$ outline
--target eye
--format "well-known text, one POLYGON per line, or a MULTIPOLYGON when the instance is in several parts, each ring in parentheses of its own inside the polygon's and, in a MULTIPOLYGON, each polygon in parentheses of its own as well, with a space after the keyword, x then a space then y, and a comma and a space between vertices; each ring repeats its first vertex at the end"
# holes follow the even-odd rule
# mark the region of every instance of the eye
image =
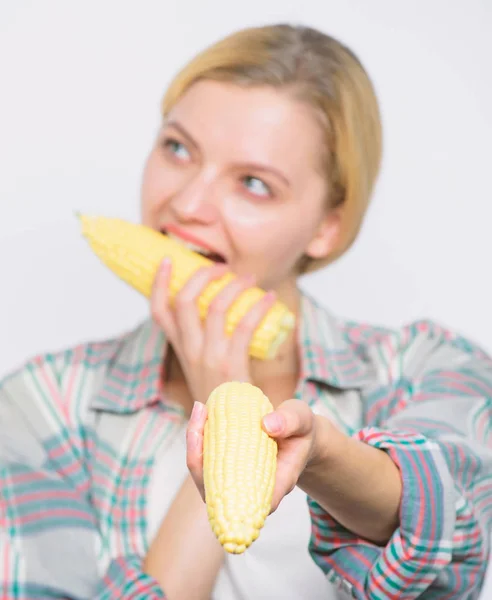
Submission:
POLYGON ((184 144, 172 138, 166 138, 163 143, 163 146, 179 159, 182 160, 186 160, 190 158, 190 155, 184 144))
POLYGON ((247 176, 243 178, 243 182, 246 188, 252 193, 257 196, 266 197, 273 196, 272 191, 269 186, 260 179, 252 176, 247 176))

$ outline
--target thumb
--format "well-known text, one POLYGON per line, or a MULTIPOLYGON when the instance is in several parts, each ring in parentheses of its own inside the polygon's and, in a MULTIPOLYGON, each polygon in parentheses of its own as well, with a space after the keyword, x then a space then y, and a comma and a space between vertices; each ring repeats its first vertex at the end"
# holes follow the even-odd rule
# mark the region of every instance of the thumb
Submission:
POLYGON ((282 439, 290 437, 301 437, 310 433, 313 427, 314 415, 309 406, 304 401, 295 399, 290 399, 285 401, 274 411, 266 415, 262 420, 263 428, 270 436, 278 439, 282 439))

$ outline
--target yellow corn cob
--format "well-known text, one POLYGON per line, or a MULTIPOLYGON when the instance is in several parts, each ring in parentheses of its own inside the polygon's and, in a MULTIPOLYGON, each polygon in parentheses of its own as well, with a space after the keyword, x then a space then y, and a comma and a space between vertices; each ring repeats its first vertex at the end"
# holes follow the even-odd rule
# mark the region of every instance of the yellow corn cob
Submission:
POLYGON ((218 540, 229 553, 240 554, 256 540, 270 511, 276 472, 277 442, 263 431, 261 424, 262 417, 274 409, 269 400, 258 387, 242 382, 227 382, 214 389, 207 402, 208 415, 204 432, 203 465, 205 496, 209 521, 218 540))
MULTIPOLYGON (((171 301, 188 280, 200 267, 213 265, 213 261, 191 250, 177 241, 150 228, 120 219, 100 216, 91 216, 78 214, 82 228, 82 233, 88 241, 95 254, 119 277, 145 296, 150 298, 153 282, 160 264, 164 257, 169 257, 172 262, 170 289, 171 301)), ((250 356, 261 359, 273 359, 278 349, 294 326, 295 317, 282 302, 276 302, 267 313, 253 335, 249 350, 250 356)), ((266 292, 255 287, 244 291, 231 306, 227 314, 226 334, 231 335, 241 319, 266 292)), ((210 283, 204 290, 198 301, 200 317, 204 320, 212 299, 236 276, 228 272, 226 275, 210 283)))

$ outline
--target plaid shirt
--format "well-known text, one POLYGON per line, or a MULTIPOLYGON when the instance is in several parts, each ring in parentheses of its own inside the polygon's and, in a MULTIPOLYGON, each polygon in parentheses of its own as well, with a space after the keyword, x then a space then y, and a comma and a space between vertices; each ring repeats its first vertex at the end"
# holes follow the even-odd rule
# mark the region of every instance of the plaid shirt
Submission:
MULTIPOLYGON (((429 321, 416 322, 396 331, 338 320, 305 294, 297 333, 301 357, 301 372, 296 396, 312 405, 322 402, 351 436, 388 452, 401 471, 403 486, 400 526, 384 548, 355 536, 309 499, 312 527, 310 547, 312 557, 336 588, 358 599, 477 599, 486 569, 492 509, 492 361, 475 345, 429 321), (349 425, 345 414, 349 407, 359 415, 356 428, 349 425)), ((146 509, 148 485, 157 451, 174 425, 185 417, 180 407, 166 399, 161 370, 166 349, 165 338, 150 319, 135 330, 116 339, 86 344, 33 358, 0 383, 0 600, 49 598, 137 600, 165 598, 165 591, 141 569, 147 548, 146 509)))

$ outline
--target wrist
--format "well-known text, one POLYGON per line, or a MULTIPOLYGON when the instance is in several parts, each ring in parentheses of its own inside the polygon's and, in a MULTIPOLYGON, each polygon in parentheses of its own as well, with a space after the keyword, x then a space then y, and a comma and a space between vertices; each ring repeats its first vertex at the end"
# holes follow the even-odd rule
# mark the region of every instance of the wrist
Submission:
POLYGON ((335 465, 344 452, 351 439, 342 432, 327 418, 319 415, 315 415, 314 420, 314 432, 312 450, 303 472, 300 478, 301 486, 303 481, 310 481, 320 476, 326 476, 328 470, 335 465))

